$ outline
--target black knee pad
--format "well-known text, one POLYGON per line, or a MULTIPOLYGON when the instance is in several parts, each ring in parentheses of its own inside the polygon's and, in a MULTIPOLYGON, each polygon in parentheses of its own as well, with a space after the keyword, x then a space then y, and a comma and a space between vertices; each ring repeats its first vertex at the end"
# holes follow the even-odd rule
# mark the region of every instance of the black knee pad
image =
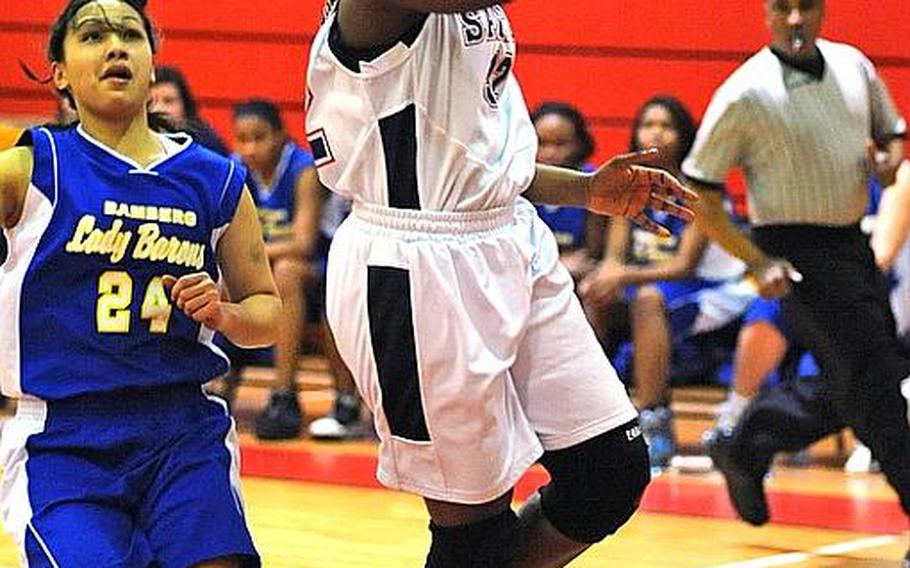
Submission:
POLYGON ((513 510, 508 509, 495 516, 470 524, 451 527, 442 527, 430 522, 432 540, 425 567, 430 568, 500 568, 507 565, 512 557, 514 538, 519 519, 513 510))
POLYGON ((540 490, 542 511, 547 520, 558 530, 570 539, 583 543, 595 543, 614 533, 627 522, 639 505, 643 493, 650 480, 650 467, 647 450, 636 419, 613 430, 566 449, 546 452, 540 461, 551 475, 551 482, 540 490))

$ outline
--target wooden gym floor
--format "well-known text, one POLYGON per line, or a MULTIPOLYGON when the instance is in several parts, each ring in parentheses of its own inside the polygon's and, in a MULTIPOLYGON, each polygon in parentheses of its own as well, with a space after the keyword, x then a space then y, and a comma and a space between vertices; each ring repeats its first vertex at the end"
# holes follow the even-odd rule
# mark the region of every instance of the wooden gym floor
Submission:
MULTIPOLYGON (((816 567, 897 568, 908 546, 907 521, 881 474, 846 475, 838 467, 848 446, 831 439, 813 448, 809 467, 777 466, 767 484, 773 522, 757 529, 737 520, 728 502, 721 476, 715 472, 687 473, 672 471, 655 478, 647 492, 641 510, 624 529, 574 562, 571 567, 712 568, 816 567)), ((250 524, 267 568, 420 568, 428 543, 427 518, 419 498, 379 488, 374 478, 374 441, 319 443, 307 440, 276 443, 261 443, 248 433, 250 420, 267 396, 268 373, 253 371, 241 392, 236 408, 241 434, 244 493, 250 524)), ((676 399, 680 439, 687 450, 695 449, 698 433, 710 422, 702 406, 717 402, 719 394, 697 388, 676 399)), ((301 393, 309 418, 326 412, 331 399, 323 366, 317 363, 303 373, 301 393)), ((534 468, 522 479, 516 493, 521 500, 547 479, 542 470, 534 468)), ((7 535, 0 536, 0 568, 16 566, 16 552, 7 535)))

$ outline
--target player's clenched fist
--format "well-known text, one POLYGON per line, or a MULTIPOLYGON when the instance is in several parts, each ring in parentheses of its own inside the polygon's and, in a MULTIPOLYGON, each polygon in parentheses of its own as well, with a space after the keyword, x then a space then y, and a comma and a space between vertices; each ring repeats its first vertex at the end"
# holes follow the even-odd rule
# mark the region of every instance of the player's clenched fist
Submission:
POLYGON ((164 285, 171 290, 170 296, 175 305, 193 320, 211 329, 218 330, 223 317, 220 287, 206 271, 182 276, 179 279, 171 275, 165 275, 162 280, 164 285))
POLYGON ((646 213, 647 208, 664 211, 688 222, 695 218, 690 206, 698 200, 697 194, 683 186, 675 177, 665 171, 645 165, 659 162, 659 152, 653 149, 616 156, 604 164, 590 177, 588 191, 587 208, 598 214, 627 217, 649 231, 668 236, 669 231, 649 218, 646 213))

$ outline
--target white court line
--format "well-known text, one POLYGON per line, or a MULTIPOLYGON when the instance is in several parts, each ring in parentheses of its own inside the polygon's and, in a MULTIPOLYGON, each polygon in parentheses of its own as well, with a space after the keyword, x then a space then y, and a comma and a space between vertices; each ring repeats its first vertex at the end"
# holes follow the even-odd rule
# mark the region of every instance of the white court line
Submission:
POLYGON ((806 552, 788 553, 744 561, 712 566, 711 568, 765 568, 802 563, 820 556, 834 556, 859 550, 886 546, 896 543, 898 539, 894 536, 879 536, 823 546, 806 552))

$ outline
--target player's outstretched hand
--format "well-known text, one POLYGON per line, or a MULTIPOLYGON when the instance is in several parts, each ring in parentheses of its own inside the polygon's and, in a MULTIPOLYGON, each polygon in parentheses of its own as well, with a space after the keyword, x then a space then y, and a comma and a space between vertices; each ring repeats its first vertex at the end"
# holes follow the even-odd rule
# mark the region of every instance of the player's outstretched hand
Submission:
POLYGON ((183 311, 187 316, 213 330, 219 329, 223 315, 220 288, 207 272, 200 272, 182 276, 178 279, 171 275, 163 276, 162 281, 165 286, 170 289, 170 295, 177 308, 183 311))
POLYGON ((591 176, 588 194, 588 209, 598 214, 627 217, 646 230, 663 235, 669 235, 669 231, 647 216, 646 208, 663 211, 689 222, 695 218, 691 207, 698 199, 697 194, 683 186, 674 176, 663 170, 647 166, 660 161, 658 149, 642 151, 615 156, 603 165, 591 176))

